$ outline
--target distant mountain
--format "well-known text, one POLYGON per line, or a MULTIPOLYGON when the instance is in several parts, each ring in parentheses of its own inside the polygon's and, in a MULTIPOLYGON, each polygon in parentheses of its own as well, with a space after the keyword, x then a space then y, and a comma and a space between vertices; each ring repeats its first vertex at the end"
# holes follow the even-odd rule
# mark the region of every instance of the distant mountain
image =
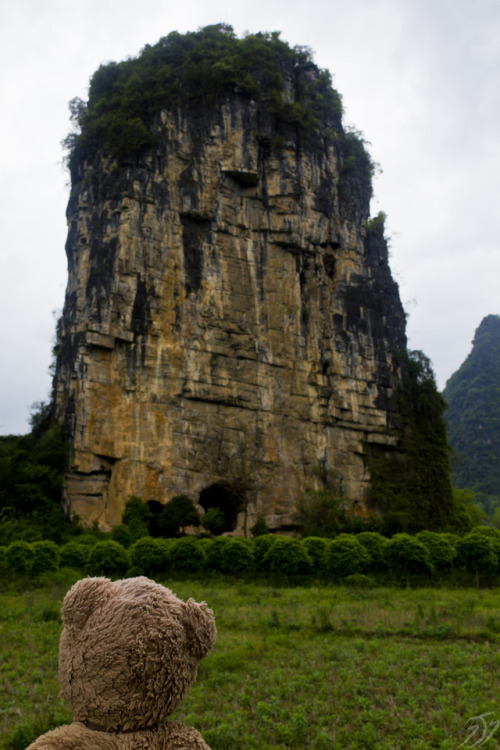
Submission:
POLYGON ((447 422, 449 439, 455 458, 452 463, 452 476, 454 485, 459 488, 471 488, 478 492, 484 509, 491 514, 500 504, 500 315, 489 315, 483 319, 475 333, 472 350, 462 365, 448 380, 443 395, 449 406, 445 416, 447 422))

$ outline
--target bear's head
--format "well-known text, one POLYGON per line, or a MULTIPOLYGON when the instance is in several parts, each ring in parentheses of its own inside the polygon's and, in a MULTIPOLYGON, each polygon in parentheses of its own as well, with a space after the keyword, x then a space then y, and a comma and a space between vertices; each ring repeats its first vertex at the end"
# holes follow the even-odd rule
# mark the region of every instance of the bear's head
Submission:
POLYGON ((64 599, 62 613, 64 627, 61 635, 59 661, 59 675, 62 696, 72 710, 76 721, 107 728, 111 731, 142 729, 153 727, 168 717, 181 702, 196 677, 198 662, 208 654, 215 641, 216 631, 213 614, 204 603, 199 604, 190 599, 184 603, 168 589, 144 577, 112 581, 105 578, 89 578, 81 580, 72 587, 64 599))

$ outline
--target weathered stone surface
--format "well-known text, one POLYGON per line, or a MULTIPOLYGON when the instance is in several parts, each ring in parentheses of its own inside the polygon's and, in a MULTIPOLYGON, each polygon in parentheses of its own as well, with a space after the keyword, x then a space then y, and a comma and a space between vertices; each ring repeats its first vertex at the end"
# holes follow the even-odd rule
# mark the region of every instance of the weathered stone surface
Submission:
POLYGON ((308 484, 315 484, 318 464, 339 472, 351 504, 363 513, 370 479, 365 463, 366 443, 394 444, 398 437, 387 426, 399 377, 397 356, 406 347, 404 313, 389 269, 385 240, 366 233, 370 195, 363 180, 343 166, 341 152, 334 139, 317 137, 309 142, 292 133, 278 152, 271 147, 273 121, 263 119, 252 102, 233 97, 194 120, 181 109, 161 113, 161 146, 134 162, 118 165, 98 154, 86 162, 74 184, 68 208, 68 287, 63 319, 62 350, 55 379, 57 415, 69 424, 72 443, 72 465, 66 481, 66 502, 87 522, 107 528, 119 522, 128 495, 164 502, 182 492, 197 500, 203 490, 220 481, 250 487, 247 524, 263 514, 274 529, 291 525, 295 500, 308 484))

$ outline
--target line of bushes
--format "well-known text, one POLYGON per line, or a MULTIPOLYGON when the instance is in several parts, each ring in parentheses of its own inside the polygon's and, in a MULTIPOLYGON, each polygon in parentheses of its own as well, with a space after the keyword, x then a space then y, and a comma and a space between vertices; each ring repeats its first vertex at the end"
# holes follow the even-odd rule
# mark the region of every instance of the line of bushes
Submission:
POLYGON ((105 575, 113 577, 140 575, 202 576, 207 574, 276 577, 292 580, 314 579, 335 582, 347 581, 353 585, 364 586, 395 582, 411 583, 452 582, 458 585, 497 585, 500 580, 500 531, 487 527, 479 527, 464 536, 424 531, 414 536, 402 533, 389 539, 375 532, 363 532, 357 535, 341 534, 331 539, 310 536, 303 539, 267 534, 251 539, 239 537, 196 538, 188 536, 166 539, 143 536, 127 546, 112 538, 103 539, 87 534, 60 546, 51 541, 28 542, 19 540, 0 548, 0 569, 4 577, 11 575, 33 576, 66 567, 91 575, 105 575))

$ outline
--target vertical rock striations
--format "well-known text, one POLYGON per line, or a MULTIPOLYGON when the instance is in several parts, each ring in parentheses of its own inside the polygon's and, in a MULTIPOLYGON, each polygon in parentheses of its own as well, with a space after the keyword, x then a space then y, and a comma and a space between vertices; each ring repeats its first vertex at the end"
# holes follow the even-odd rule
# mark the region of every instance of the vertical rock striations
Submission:
POLYGON ((97 118, 105 101, 111 113, 124 104, 113 103, 135 72, 140 74, 155 51, 167 52, 182 40, 221 39, 232 49, 242 45, 226 26, 182 37, 172 34, 135 61, 100 68, 92 80, 88 105, 77 104, 81 133, 71 138, 72 191, 68 206, 68 281, 55 386, 57 416, 69 426, 72 448, 71 468, 66 478, 66 500, 75 514, 106 527, 118 523, 128 495, 164 502, 180 492, 209 502, 216 492, 248 505, 237 524, 264 515, 271 528, 292 526, 294 501, 307 485, 316 483, 318 465, 336 472, 353 507, 365 514, 370 478, 366 462, 367 445, 378 445, 389 451, 398 443, 398 431, 390 426, 401 376, 399 358, 406 347, 404 312, 390 272, 382 217, 369 220, 370 162, 360 140, 344 131, 333 99, 320 110, 325 95, 318 94, 326 79, 301 50, 291 50, 274 35, 249 38, 272 52, 276 74, 270 85, 256 62, 244 87, 227 76, 210 94, 189 87, 171 62, 163 99, 154 107, 141 104, 119 131, 122 141, 97 118), (173 94, 169 81, 181 81, 173 94), (134 137, 127 146, 127 127, 134 137))

